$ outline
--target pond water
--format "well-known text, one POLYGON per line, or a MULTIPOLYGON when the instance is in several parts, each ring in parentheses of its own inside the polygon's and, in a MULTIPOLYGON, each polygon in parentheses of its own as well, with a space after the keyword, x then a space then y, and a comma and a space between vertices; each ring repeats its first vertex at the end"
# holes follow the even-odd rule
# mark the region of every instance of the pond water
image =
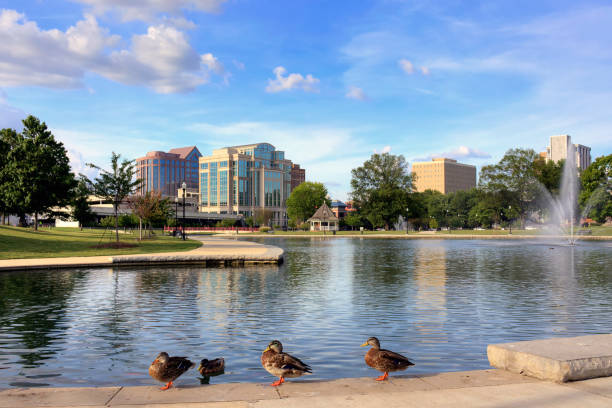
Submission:
MULTIPOLYGON (((212 378, 210 382, 270 382, 274 379, 261 367, 258 357, 271 339, 280 339, 286 350, 313 366, 313 375, 306 379, 325 379, 379 375, 363 363, 364 348, 359 347, 370 335, 379 337, 383 347, 405 354, 417 364, 406 373, 422 373, 489 368, 485 345, 493 343, 611 332, 612 321, 612 242, 581 242, 576 248, 524 241, 283 238, 266 238, 264 242, 285 248, 285 264, 278 266, 207 269, 198 267, 106 268, 0 274, 0 388, 43 386, 101 386, 155 384, 146 372, 149 364, 161 350, 193 359, 226 357, 226 374, 212 378)), ((178 385, 201 383, 194 369, 178 379, 178 385)))

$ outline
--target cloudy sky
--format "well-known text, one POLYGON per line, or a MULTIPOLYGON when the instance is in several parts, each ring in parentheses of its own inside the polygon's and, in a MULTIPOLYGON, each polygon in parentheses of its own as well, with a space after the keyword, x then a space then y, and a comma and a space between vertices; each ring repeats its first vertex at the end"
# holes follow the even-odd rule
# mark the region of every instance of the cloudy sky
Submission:
POLYGON ((502 1, 348 0, 342 1, 202 0, 0 0, 0 128, 18 126, 27 113, 40 117, 67 146, 76 171, 88 161, 104 166, 113 150, 131 159, 151 151, 196 144, 205 155, 222 146, 266 141, 287 152, 287 157, 307 168, 307 180, 325 182, 334 198, 346 199, 352 170, 375 152, 402 154, 411 162, 442 155, 479 166, 497 161, 508 148, 523 147, 544 150, 550 135, 570 133, 575 143, 591 146, 593 157, 612 153, 612 4, 608 1, 502 1))

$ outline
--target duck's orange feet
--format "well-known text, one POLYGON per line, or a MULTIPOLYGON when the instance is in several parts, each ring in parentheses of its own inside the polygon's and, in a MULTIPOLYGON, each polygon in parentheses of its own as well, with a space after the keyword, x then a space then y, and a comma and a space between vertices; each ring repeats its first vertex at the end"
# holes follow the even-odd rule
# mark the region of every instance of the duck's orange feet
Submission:
POLYGON ((384 375, 381 376, 376 378, 375 380, 378 381, 383 381, 387 379, 388 377, 388 372, 385 372, 384 375))
POLYGON ((282 377, 280 377, 279 380, 269 385, 274 386, 278 386, 285 382, 284 378, 282 377))
POLYGON ((169 388, 174 385, 173 384, 172 381, 168 382, 165 386, 160 388, 160 390, 165 390, 169 389, 169 388))

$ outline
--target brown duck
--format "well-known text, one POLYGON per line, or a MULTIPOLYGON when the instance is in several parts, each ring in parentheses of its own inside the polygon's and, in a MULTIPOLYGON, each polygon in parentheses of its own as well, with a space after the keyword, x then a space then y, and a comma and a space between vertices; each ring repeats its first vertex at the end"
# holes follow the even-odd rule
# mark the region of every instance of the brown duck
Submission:
POLYGON ((272 375, 279 377, 279 380, 271 384, 273 386, 277 386, 283 383, 285 377, 289 378, 293 378, 312 373, 311 372, 311 368, 306 364, 297 358, 283 352, 283 347, 280 341, 274 339, 262 353, 261 360, 262 366, 272 375))
POLYGON ((385 374, 376 378, 377 381, 382 381, 388 379, 388 373, 391 372, 403 370, 410 366, 415 365, 405 357, 397 353, 380 348, 380 341, 375 337, 370 337, 361 347, 369 345, 373 347, 365 354, 365 361, 367 365, 384 373, 385 374))
POLYGON ((198 368, 199 373, 204 376, 208 376, 223 373, 224 371, 224 358, 216 358, 218 359, 210 360, 206 359, 202 359, 198 368))
POLYGON ((149 375, 156 380, 167 384, 159 389, 166 390, 171 387, 176 379, 186 371, 195 366, 191 361, 184 357, 171 357, 165 352, 161 352, 149 367, 149 375))

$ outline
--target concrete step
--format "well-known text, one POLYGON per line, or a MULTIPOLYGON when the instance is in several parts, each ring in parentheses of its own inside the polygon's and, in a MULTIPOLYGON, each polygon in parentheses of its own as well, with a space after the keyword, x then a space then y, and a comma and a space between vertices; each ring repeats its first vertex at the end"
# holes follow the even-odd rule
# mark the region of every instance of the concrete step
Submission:
POLYGON ((560 382, 575 381, 608 376, 612 376, 612 334, 604 334, 565 338, 559 338, 489 345, 487 351, 489 362, 494 367, 545 380, 560 382))

